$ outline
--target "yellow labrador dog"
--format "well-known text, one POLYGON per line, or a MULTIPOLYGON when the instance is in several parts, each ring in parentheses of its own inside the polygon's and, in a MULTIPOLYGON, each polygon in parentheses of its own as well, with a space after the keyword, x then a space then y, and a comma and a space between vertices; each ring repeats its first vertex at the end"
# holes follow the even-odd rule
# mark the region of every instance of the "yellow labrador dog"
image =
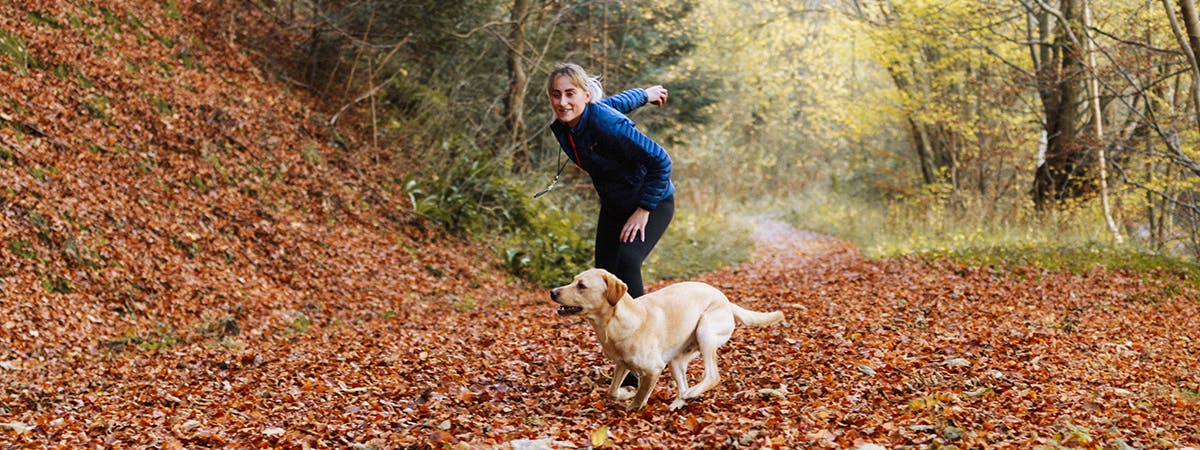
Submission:
POLYGON ((551 299, 560 304, 558 315, 583 314, 594 326, 606 357, 616 364, 608 395, 617 400, 634 399, 628 409, 637 410, 644 406, 664 367, 669 366, 679 397, 669 406, 673 410, 684 405, 686 399, 696 398, 720 382, 716 357, 716 350, 730 339, 735 327, 735 320, 749 326, 766 326, 785 320, 782 312, 761 313, 744 309, 730 302, 722 292, 710 285, 698 282, 685 282, 671 285, 636 299, 627 294, 627 285, 604 269, 591 269, 576 276, 571 284, 550 290, 551 299), (702 355, 705 376, 696 386, 688 387, 686 374, 687 364, 698 355, 702 355), (639 383, 635 394, 630 388, 622 389, 621 384, 630 370, 638 376, 639 383))

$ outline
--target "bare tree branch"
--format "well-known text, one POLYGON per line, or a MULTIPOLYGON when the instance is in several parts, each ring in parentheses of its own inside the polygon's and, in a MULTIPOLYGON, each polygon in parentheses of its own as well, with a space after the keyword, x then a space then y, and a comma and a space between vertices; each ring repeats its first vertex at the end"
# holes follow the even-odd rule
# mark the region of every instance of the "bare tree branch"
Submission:
POLYGON ((22 130, 33 135, 47 139, 59 148, 64 149, 69 147, 67 143, 47 133, 34 125, 16 120, 11 116, 4 113, 0 113, 0 121, 7 122, 13 124, 22 130))
POLYGON ((457 38, 464 39, 469 38, 476 33, 485 30, 489 30, 493 27, 504 26, 513 24, 514 22, 510 20, 506 20, 504 21, 492 21, 479 26, 465 33, 448 32, 448 34, 457 38))
POLYGON ((1122 182, 1158 196, 1177 206, 1190 210, 1193 214, 1200 215, 1200 205, 1183 202, 1171 195, 1161 190, 1154 188, 1135 180, 1128 176, 1124 169, 1121 165, 1114 162, 1113 166, 1120 176, 1122 182))

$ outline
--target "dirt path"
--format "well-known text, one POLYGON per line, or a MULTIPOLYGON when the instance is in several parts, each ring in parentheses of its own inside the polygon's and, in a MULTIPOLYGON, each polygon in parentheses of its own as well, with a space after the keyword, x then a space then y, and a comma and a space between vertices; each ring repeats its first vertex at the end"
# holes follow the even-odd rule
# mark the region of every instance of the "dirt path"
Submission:
POLYGON ((858 251, 850 243, 825 235, 813 232, 798 230, 783 220, 767 215, 761 215, 750 218, 753 229, 751 236, 757 246, 753 260, 747 263, 751 267, 792 266, 808 263, 820 258, 836 254, 849 258, 859 257, 858 251))

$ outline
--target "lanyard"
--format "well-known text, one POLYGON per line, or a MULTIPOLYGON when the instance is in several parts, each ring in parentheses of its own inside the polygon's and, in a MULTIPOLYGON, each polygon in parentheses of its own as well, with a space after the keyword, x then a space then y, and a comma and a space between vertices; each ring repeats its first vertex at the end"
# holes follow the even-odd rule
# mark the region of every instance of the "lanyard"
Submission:
MULTIPOLYGON (((555 188, 565 167, 566 163, 562 161, 559 165, 557 172, 552 181, 547 187, 547 188, 534 194, 534 198, 537 198, 549 192, 555 188)), ((567 133, 568 139, 575 157, 577 166, 581 169, 583 168, 579 154, 577 150, 572 136, 569 130, 567 133)), ((561 153, 559 153, 559 157, 561 158, 561 153)))
MULTIPOLYGON (((541 197, 555 188, 559 180, 566 163, 562 161, 559 165, 558 170, 552 181, 545 189, 534 194, 534 198, 541 197)), ((561 161, 561 153, 558 153, 559 157, 559 161, 561 161)))
POLYGON ((570 131, 567 132, 568 139, 575 156, 575 160, 577 165, 580 169, 583 169, 582 161, 578 152, 572 135, 570 131))

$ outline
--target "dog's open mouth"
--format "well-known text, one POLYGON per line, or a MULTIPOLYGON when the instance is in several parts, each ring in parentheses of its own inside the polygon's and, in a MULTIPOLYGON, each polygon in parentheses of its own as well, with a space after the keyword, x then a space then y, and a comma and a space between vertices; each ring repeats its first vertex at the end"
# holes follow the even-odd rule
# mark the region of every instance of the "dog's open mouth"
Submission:
POLYGON ((580 313, 583 309, 582 307, 574 306, 562 306, 557 310, 557 314, 561 316, 566 316, 575 314, 580 313))

